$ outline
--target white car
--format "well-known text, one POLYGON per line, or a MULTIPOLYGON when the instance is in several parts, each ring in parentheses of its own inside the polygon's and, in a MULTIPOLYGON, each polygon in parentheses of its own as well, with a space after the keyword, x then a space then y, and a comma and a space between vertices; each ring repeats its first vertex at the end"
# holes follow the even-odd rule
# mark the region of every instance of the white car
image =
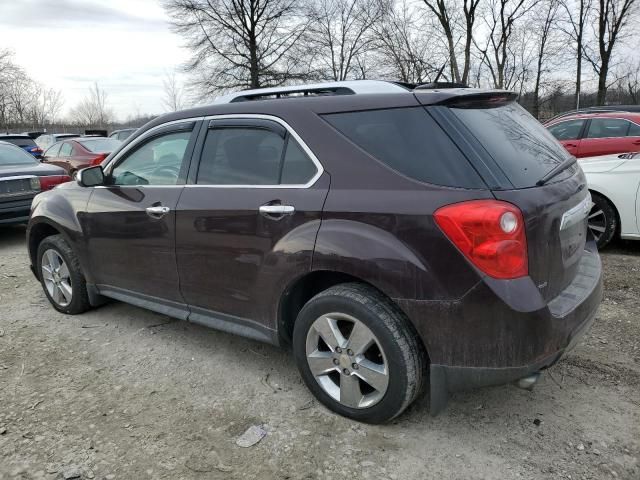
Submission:
POLYGON ((583 158, 578 161, 585 174, 594 205, 589 215, 588 225, 596 240, 599 248, 604 247, 617 235, 624 239, 633 239, 640 240, 640 153, 626 153, 613 155, 583 158))

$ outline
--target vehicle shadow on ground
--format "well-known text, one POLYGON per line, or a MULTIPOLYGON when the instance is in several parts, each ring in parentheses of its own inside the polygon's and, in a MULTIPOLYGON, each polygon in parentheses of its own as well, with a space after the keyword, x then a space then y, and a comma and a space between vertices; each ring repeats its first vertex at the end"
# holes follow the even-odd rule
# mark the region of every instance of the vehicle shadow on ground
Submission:
POLYGON ((599 252, 604 255, 609 254, 629 255, 636 256, 640 256, 640 241, 628 240, 624 240, 618 239, 613 242, 599 252))
POLYGON ((8 248, 18 246, 26 243, 26 225, 4 226, 0 225, 0 248, 8 248))

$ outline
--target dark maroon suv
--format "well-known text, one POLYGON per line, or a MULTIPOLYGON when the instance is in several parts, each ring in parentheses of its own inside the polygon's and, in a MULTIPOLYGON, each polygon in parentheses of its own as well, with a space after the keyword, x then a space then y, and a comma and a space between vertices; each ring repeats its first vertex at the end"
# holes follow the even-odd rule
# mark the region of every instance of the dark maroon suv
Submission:
POLYGON ((433 414, 444 408, 449 391, 514 381, 531 386, 542 370, 554 364, 592 323, 602 294, 601 265, 593 239, 587 234, 586 216, 592 202, 581 169, 563 147, 505 91, 423 88, 378 81, 359 81, 241 92, 220 98, 213 105, 165 115, 142 127, 100 165, 80 171, 77 181, 36 196, 28 229, 28 246, 33 269, 54 309, 75 315, 112 298, 175 317, 272 343, 291 346, 304 381, 319 401, 340 414, 366 422, 383 422, 398 416, 428 383, 433 414))

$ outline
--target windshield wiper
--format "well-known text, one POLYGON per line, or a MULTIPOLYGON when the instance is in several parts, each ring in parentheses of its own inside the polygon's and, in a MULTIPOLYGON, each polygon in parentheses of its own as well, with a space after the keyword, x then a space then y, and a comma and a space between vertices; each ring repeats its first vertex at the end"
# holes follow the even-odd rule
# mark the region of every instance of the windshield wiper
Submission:
POLYGON ((569 168, 574 165, 577 161, 576 157, 572 156, 568 158, 561 163, 557 165, 548 172, 538 181, 536 183, 537 186, 542 186, 546 184, 550 180, 565 170, 569 168))

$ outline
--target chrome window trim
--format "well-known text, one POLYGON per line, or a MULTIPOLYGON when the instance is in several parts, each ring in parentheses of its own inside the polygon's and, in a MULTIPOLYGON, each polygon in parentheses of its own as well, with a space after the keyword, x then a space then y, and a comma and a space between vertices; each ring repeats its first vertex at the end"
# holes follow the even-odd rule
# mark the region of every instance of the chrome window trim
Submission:
POLYGON ((282 119, 276 116, 264 114, 221 114, 204 117, 204 121, 231 119, 258 119, 274 121, 284 127, 287 131, 298 143, 306 154, 316 166, 317 172, 306 184, 282 184, 260 185, 247 184, 229 185, 205 184, 188 184, 184 187, 193 188, 240 188, 263 189, 267 188, 272 189, 303 189, 312 187, 322 175, 325 172, 323 166, 313 152, 291 126, 282 119))
MULTIPOLYGON (((154 188, 181 187, 194 188, 240 188, 263 189, 267 188, 274 189, 303 189, 312 187, 322 175, 325 172, 323 166, 314 153, 291 126, 282 119, 276 116, 264 114, 221 114, 202 117, 192 117, 164 123, 156 126, 146 131, 140 136, 127 145, 105 165, 104 170, 110 173, 113 164, 127 154, 130 150, 153 134, 153 132, 171 125, 192 122, 231 119, 260 119, 273 121, 283 126, 287 131, 298 143, 306 154, 316 166, 317 172, 306 184, 283 184, 261 185, 244 184, 232 185, 198 184, 163 185, 121 185, 117 187, 154 188)), ((98 186, 94 188, 111 188, 111 186, 98 186)))

